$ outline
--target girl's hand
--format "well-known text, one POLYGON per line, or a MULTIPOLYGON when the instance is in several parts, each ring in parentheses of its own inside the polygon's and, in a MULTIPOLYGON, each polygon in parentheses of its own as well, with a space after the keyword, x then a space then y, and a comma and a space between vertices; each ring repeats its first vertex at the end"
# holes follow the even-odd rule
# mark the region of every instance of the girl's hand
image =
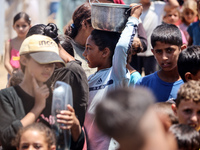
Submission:
POLYGON ((49 89, 46 84, 45 84, 40 87, 39 86, 34 76, 32 76, 32 81, 34 94, 35 100, 35 107, 42 107, 44 109, 46 105, 46 100, 49 95, 49 89))
MULTIPOLYGON (((139 18, 142 13, 143 8, 142 5, 140 5, 133 7, 131 10, 131 16, 136 18, 139 19, 139 18)), ((131 3, 133 4, 130 4, 130 8, 131 7, 138 4, 134 3, 131 3)))
POLYGON ((69 105, 67 105, 67 109, 69 110, 63 110, 59 112, 61 113, 57 115, 57 122, 64 125, 60 126, 61 129, 70 129, 74 126, 80 125, 79 124, 79 122, 75 115, 74 109, 69 105))
POLYGON ((76 142, 78 139, 81 133, 81 127, 79 121, 75 115, 75 112, 73 108, 69 105, 67 105, 68 110, 63 110, 60 112, 61 113, 57 115, 57 122, 61 124, 64 124, 64 127, 63 125, 59 127, 62 129, 71 129, 71 132, 73 140, 74 141, 76 142))

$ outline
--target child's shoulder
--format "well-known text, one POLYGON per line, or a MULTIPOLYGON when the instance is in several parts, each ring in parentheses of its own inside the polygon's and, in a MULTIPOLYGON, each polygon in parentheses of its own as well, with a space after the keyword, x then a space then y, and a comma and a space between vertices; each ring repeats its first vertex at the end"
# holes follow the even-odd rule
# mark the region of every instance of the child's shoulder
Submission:
POLYGON ((198 19, 198 21, 191 23, 190 26, 199 26, 200 21, 198 19))
POLYGON ((157 80, 158 76, 157 75, 157 71, 153 73, 140 78, 137 82, 136 84, 141 85, 145 84, 152 81, 153 80, 157 80))
POLYGON ((11 86, 11 87, 0 90, 0 98, 1 96, 0 100, 5 99, 9 99, 9 98, 17 95, 16 91, 15 91, 14 87, 11 86))

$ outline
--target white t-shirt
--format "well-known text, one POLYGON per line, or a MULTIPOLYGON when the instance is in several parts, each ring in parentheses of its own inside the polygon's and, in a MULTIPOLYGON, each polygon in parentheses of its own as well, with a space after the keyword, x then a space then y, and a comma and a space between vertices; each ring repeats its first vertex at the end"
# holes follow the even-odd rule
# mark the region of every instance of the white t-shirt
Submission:
POLYGON ((151 35, 153 31, 156 27, 162 23, 162 21, 164 14, 164 8, 166 3, 165 2, 157 1, 155 2, 151 2, 151 5, 148 10, 143 11, 142 15, 140 17, 141 21, 142 19, 143 26, 146 32, 147 38, 148 46, 146 51, 142 53, 139 53, 138 56, 151 56, 154 54, 151 51, 152 48, 151 43, 151 35))
POLYGON ((103 98, 107 93, 108 91, 113 90, 119 87, 123 87, 125 84, 128 85, 127 71, 126 67, 127 61, 127 51, 131 44, 133 39, 136 32, 137 27, 139 20, 133 17, 129 17, 128 21, 125 28, 122 33, 120 38, 116 46, 115 51, 113 57, 113 63, 112 67, 100 70, 88 78, 89 90, 89 95, 88 108, 86 113, 84 125, 87 132, 91 150, 108 150, 109 145, 111 139, 102 133, 98 128, 95 122, 95 109, 97 105, 103 98))

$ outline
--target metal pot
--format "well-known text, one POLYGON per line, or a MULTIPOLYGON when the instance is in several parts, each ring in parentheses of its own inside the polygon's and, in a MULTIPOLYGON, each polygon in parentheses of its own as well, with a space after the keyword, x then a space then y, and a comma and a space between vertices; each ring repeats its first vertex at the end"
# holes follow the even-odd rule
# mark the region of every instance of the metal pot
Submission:
POLYGON ((91 6, 91 19, 92 25, 94 29, 110 31, 115 32, 122 32, 124 28, 129 16, 130 16, 130 10, 131 10, 129 5, 125 5, 109 3, 92 3, 91 6))

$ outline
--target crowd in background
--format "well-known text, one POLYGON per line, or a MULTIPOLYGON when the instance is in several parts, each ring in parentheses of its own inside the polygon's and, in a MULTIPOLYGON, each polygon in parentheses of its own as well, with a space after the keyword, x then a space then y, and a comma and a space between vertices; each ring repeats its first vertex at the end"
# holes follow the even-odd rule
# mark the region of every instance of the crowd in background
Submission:
MULTIPOLYGON (((0 90, 0 144, 2 149, 9 150, 36 149, 55 150, 64 145, 73 150, 149 150, 196 150, 200 149, 200 80, 200 24, 199 18, 200 10, 200 0, 134 0, 92 0, 88 1, 74 0, 50 0, 46 1, 32 0, 5 0, 5 31, 5 42, 3 49, 4 66, 7 71, 7 86, 0 90), (130 15, 122 32, 107 31, 93 28, 91 15, 92 3, 108 3, 108 5, 127 5, 130 9, 130 15), (53 95, 54 88, 57 80, 70 85, 72 90, 73 106, 67 104, 63 110, 55 110, 56 114, 52 116, 53 95), (58 130, 53 126, 56 122, 59 126, 58 130), (70 133, 67 139, 64 131, 70 133), (140 3, 137 7, 134 3, 140 3), (71 144, 66 144, 67 140, 71 144)), ((58 102, 55 107, 60 107, 58 102)))

